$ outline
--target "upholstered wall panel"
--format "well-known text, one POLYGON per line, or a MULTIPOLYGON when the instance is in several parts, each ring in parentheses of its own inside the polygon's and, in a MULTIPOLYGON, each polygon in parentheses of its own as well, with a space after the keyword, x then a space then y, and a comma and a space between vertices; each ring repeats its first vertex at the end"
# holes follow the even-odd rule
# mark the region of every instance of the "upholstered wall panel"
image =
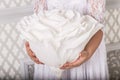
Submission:
POLYGON ((105 27, 106 41, 107 44, 110 43, 120 42, 120 8, 115 8, 117 9, 108 9, 105 14, 106 16, 105 15, 105 19, 106 25, 105 23, 106 26, 105 27))
POLYGON ((0 9, 6 8, 19 7, 29 5, 31 4, 33 0, 0 0, 0 9))
POLYGON ((11 23, 9 24, 0 24, 0 79, 21 79, 20 68, 20 59, 22 59, 26 57, 26 56, 23 49, 23 45, 24 45, 22 41, 19 37, 19 36, 18 32, 17 32, 15 27, 16 23, 11 23))

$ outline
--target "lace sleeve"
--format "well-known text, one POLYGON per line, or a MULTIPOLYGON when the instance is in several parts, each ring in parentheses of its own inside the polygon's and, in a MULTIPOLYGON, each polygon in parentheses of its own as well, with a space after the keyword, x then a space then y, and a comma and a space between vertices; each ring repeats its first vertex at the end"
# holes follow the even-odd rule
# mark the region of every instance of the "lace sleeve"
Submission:
POLYGON ((46 0, 35 0, 34 3, 34 13, 36 13, 36 14, 40 12, 38 11, 42 9, 46 10, 47 9, 47 5, 46 0))
POLYGON ((40 5, 40 0, 34 0, 34 13, 38 13, 38 12, 40 5))
POLYGON ((105 1, 107 0, 88 0, 88 14, 95 18, 97 20, 102 23, 104 22, 104 18, 105 6, 105 1))

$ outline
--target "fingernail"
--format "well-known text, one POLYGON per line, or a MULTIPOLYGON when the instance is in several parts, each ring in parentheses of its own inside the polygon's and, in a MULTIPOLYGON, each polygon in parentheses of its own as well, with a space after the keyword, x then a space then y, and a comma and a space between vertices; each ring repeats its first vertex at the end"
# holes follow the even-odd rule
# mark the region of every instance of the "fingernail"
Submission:
POLYGON ((36 58, 34 58, 35 61, 40 61, 36 58))
POLYGON ((70 65, 68 64, 64 65, 66 66, 70 65))
POLYGON ((40 62, 36 62, 38 64, 42 64, 40 62))
POLYGON ((59 69, 65 69, 63 67, 59 69))
POLYGON ((24 43, 26 44, 24 45, 29 46, 29 43, 27 42, 24 43))
POLYGON ((35 54, 34 53, 31 55, 35 57, 35 54))
POLYGON ((80 57, 82 55, 80 52, 80 57))

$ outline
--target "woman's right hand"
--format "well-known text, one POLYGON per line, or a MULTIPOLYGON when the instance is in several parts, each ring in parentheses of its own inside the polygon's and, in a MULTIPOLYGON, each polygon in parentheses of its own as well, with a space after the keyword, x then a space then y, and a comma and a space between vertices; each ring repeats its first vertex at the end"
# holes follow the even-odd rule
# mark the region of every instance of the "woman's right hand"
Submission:
POLYGON ((26 50, 29 56, 35 63, 39 64, 43 64, 36 56, 32 50, 31 49, 29 45, 29 42, 26 41, 25 44, 26 50))

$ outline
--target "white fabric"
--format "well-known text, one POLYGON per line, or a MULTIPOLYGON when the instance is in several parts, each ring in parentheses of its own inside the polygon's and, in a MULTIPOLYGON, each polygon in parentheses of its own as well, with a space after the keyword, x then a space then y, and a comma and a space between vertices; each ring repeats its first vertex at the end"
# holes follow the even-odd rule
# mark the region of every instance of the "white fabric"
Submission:
POLYGON ((90 39, 97 31, 103 27, 104 26, 90 16, 88 15, 81 16, 81 15, 78 11, 58 9, 53 9, 55 10, 52 10, 41 12, 37 15, 34 14, 34 15, 28 17, 28 16, 21 20, 20 25, 18 31, 19 29, 21 33, 21 37, 26 40, 29 41, 30 45, 30 46, 32 50, 38 58, 41 61, 47 65, 52 67, 53 70, 57 71, 57 73, 61 74, 60 67, 67 62, 71 62, 76 60, 79 57, 80 53, 84 48, 90 39), (25 21, 27 21, 30 23, 25 23, 25 21), (36 18, 34 19, 32 21, 32 18, 36 18))
MULTIPOLYGON (((108 69, 106 61, 107 61, 106 58, 106 50, 105 45, 104 38, 103 38, 100 44, 100 45, 91 58, 87 61, 81 65, 72 69, 66 70, 64 71, 62 75, 61 80, 109 80, 108 77, 108 69)), ((45 65, 35 64, 34 76, 34 80, 49 80, 47 79, 54 80, 60 80, 55 76, 55 72, 54 74, 53 72, 49 67, 45 65)))
MULTIPOLYGON (((107 80, 108 78, 108 70, 106 56, 106 50, 104 41, 104 37, 101 42, 100 45, 96 51, 95 52, 93 56, 89 60, 78 67, 68 70, 65 70, 62 75, 61 79, 66 80, 72 80, 70 79, 75 80, 107 80)), ((96 19, 101 22, 103 22, 103 17, 104 9, 105 3, 104 5, 105 0, 47 0, 47 5, 49 10, 55 9, 59 8, 57 9, 72 9, 72 10, 80 12, 81 15, 87 14, 92 16, 96 19), (99 7, 99 9, 97 8, 95 7, 99 7), (89 5, 89 9, 88 7, 89 5), (99 15, 100 13, 100 17, 99 15)), ((57 74, 53 73, 53 72, 50 67, 46 65, 36 64, 35 63, 34 78, 36 80, 47 80, 49 79, 54 80, 58 80, 58 79, 55 75, 57 74)), ((28 24, 32 24, 32 22, 36 21, 37 18, 38 20, 38 16, 33 16, 35 17, 30 16, 32 17, 26 17, 29 19, 25 19, 25 23, 24 26, 26 26, 24 29, 25 30, 26 30, 28 26, 26 24, 26 23, 28 24)), ((39 2, 41 0, 35 0, 38 1, 35 5, 40 5, 39 2)))

